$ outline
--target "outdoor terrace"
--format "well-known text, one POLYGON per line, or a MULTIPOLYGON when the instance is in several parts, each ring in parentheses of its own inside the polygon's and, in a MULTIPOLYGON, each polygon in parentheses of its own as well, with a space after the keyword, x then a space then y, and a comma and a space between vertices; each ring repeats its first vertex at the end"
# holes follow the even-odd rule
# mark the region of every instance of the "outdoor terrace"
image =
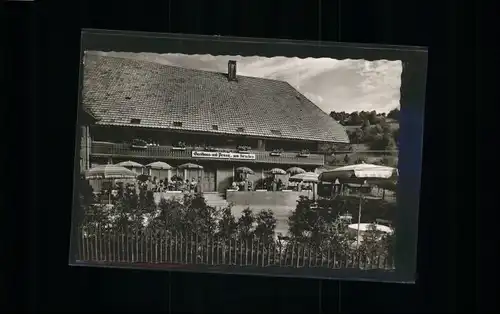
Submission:
MULTIPOLYGON (((167 160, 171 159, 188 160, 224 160, 224 158, 218 157, 211 157, 210 155, 217 152, 208 152, 204 157, 193 157, 193 151, 203 151, 203 150, 190 147, 181 148, 175 148, 172 146, 149 146, 146 148, 134 148, 128 144, 123 144, 108 142, 101 142, 93 141, 91 145, 91 155, 95 157, 144 158, 150 158, 155 160, 159 160, 163 159, 167 160)), ((324 155, 311 153, 304 157, 300 157, 298 152, 283 152, 276 156, 272 156, 272 152, 268 151, 262 151, 252 150, 247 153, 255 156, 255 158, 243 158, 233 159, 239 161, 274 164, 301 165, 322 166, 325 162, 324 155)), ((238 153, 237 149, 224 149, 223 152, 227 152, 238 153)))

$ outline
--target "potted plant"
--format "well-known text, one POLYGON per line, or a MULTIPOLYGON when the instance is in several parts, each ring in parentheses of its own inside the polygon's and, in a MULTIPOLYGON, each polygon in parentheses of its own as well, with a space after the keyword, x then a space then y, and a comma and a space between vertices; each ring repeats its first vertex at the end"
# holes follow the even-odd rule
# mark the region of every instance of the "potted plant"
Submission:
POLYGON ((148 143, 146 141, 139 139, 133 139, 131 143, 131 147, 134 149, 147 149, 148 147, 148 143))
POLYGON ((308 149, 304 149, 300 151, 298 155, 298 157, 309 157, 310 155, 310 151, 308 149))
POLYGON ((237 148, 238 152, 241 153, 246 153, 250 151, 251 149, 251 147, 246 145, 238 145, 237 148))
POLYGON ((270 154, 270 156, 281 156, 281 154, 285 151, 282 149, 273 149, 270 154))
POLYGON ((178 141, 180 142, 177 142, 177 144, 173 145, 172 149, 175 150, 185 150, 186 148, 186 143, 182 141, 178 141))

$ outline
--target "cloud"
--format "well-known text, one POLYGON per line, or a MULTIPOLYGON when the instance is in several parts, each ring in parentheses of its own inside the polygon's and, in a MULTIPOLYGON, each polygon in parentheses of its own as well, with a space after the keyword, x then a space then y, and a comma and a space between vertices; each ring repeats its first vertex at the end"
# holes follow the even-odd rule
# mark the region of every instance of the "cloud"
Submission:
POLYGON ((395 108, 399 108, 402 66, 402 62, 383 60, 372 61, 347 59, 339 60, 328 58, 294 58, 280 57, 268 58, 255 56, 251 57, 233 56, 195 55, 142 53, 109 52, 88 52, 101 55, 130 58, 170 65, 209 71, 215 71, 220 72, 227 71, 227 61, 232 60, 237 60, 237 70, 239 75, 258 77, 281 80, 288 82, 324 111, 328 113, 332 111, 349 111, 374 110, 382 112, 387 112, 395 108))

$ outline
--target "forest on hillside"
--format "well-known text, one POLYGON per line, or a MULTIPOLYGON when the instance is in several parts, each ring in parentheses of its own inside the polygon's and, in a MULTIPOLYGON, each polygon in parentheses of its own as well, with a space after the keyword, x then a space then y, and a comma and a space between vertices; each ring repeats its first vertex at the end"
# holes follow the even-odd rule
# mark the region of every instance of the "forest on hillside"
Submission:
POLYGON ((339 112, 331 111, 330 116, 341 124, 345 126, 350 140, 352 144, 365 144, 371 150, 381 151, 385 150, 390 151, 397 150, 399 145, 398 141, 399 137, 399 109, 395 109, 387 113, 378 113, 375 111, 357 111, 349 113, 345 112, 339 112))
POLYGON ((374 125, 387 123, 389 121, 399 121, 400 110, 397 108, 392 110, 388 113, 378 113, 375 111, 354 111, 349 113, 344 111, 340 112, 332 111, 330 112, 330 116, 341 124, 345 126, 361 126, 367 124, 374 125))

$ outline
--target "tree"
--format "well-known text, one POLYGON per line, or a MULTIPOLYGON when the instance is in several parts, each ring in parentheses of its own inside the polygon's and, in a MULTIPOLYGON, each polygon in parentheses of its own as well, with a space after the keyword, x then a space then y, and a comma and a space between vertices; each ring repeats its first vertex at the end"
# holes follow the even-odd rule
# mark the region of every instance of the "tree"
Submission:
POLYGON ((161 199, 158 205, 159 215, 155 218, 151 224, 151 227, 171 231, 183 231, 184 223, 184 216, 185 208, 183 204, 176 200, 166 199, 161 199))
POLYGON ((367 118, 365 121, 364 119, 362 126, 362 130, 365 132, 367 132, 371 125, 370 121, 367 118))
POLYGON ((317 202, 317 207, 313 208, 310 206, 313 202, 306 197, 301 197, 298 202, 295 210, 289 218, 289 233, 293 241, 307 244, 311 247, 318 249, 332 249, 339 254, 341 247, 343 252, 347 249, 349 244, 348 239, 352 238, 347 232, 347 225, 346 221, 339 219, 340 215, 348 212, 347 203, 350 199, 341 197, 336 197, 332 199, 322 199, 317 202))
POLYGON ((359 250, 363 257, 365 257, 366 261, 373 263, 376 263, 378 257, 387 252, 387 248, 383 240, 384 232, 378 230, 376 224, 369 224, 367 231, 364 232, 363 237, 359 250))
POLYGON ((392 110, 387 114, 387 118, 393 119, 399 121, 400 109, 396 108, 392 110))
POLYGON ((234 216, 231 211, 231 207, 229 206, 222 209, 222 214, 220 219, 218 222, 218 230, 217 235, 223 239, 230 239, 235 236, 238 228, 238 224, 234 216))
POLYGON ((363 119, 360 117, 359 112, 355 111, 356 112, 352 112, 349 117, 348 125, 361 125, 363 123, 363 119))
POLYGON ((362 129, 357 127, 355 131, 348 131, 349 140, 353 143, 359 144, 363 142, 364 138, 364 133, 362 129))
POLYGON ((253 238, 253 229, 255 221, 255 217, 254 217, 253 213, 249 207, 248 207, 243 210, 242 215, 238 220, 237 226, 238 232, 241 237, 241 239, 245 240, 249 240, 253 238))
POLYGON ((366 163, 367 159, 365 156, 360 156, 355 160, 355 164, 357 164, 366 163))
POLYGON ((257 224, 254 233, 257 238, 262 240, 265 242, 269 242, 273 241, 277 220, 274 216, 273 210, 269 209, 267 210, 261 210, 254 219, 257 224))
POLYGON ((186 194, 183 201, 184 206, 183 225, 182 232, 193 232, 200 235, 214 235, 216 230, 217 210, 213 207, 207 205, 205 199, 201 193, 198 193, 194 195, 186 194))
POLYGON ((329 155, 333 154, 335 151, 335 144, 329 143, 321 143, 318 147, 319 152, 329 155))
POLYGON ((376 111, 371 111, 368 115, 367 120, 368 122, 369 120, 370 124, 374 125, 379 123, 380 119, 377 114, 376 111))
POLYGON ((289 233, 293 239, 300 242, 304 242, 309 238, 309 234, 312 230, 312 226, 314 218, 314 214, 311 208, 312 201, 306 197, 300 196, 295 209, 289 217, 288 222, 289 233))
POLYGON ((369 145, 371 149, 376 150, 395 150, 396 148, 396 144, 392 135, 390 132, 388 132, 381 134, 377 134, 373 139, 373 140, 369 145))
POLYGON ((392 131, 392 133, 393 137, 396 144, 396 146, 399 150, 399 136, 400 132, 399 128, 397 128, 392 131))

